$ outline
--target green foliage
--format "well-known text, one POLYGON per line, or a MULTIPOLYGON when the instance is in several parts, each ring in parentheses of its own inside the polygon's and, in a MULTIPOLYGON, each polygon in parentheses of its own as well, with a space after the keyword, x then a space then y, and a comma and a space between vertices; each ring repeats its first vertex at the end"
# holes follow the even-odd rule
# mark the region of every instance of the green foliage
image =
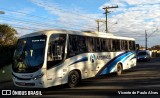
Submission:
POLYGON ((155 49, 160 50, 160 45, 156 45, 152 47, 151 48, 151 49, 155 49))
POLYGON ((11 45, 6 45, 4 46, 0 46, 0 68, 1 68, 7 65, 11 64, 11 63, 13 59, 13 57, 15 46, 11 45))
POLYGON ((1 68, 7 65, 11 64, 13 57, 14 50, 15 46, 16 43, 18 38, 17 38, 16 34, 17 36, 17 31, 13 28, 10 26, 6 24, 0 24, 0 68, 1 68))
POLYGON ((13 28, 10 26, 6 24, 0 24, 0 46, 5 45, 14 45, 16 43, 17 39, 18 39, 16 35, 17 35, 17 31, 13 28))

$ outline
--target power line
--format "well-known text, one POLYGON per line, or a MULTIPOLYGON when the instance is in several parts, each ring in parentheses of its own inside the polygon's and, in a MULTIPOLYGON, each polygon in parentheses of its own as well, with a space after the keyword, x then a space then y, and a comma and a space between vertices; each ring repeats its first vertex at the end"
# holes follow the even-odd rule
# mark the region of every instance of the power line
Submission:
MULTIPOLYGON (((39 16, 35 15, 22 12, 13 10, 10 10, 2 8, 1 9, 9 11, 14 13, 18 13, 30 16, 31 17, 32 17, 36 18, 34 17, 38 18, 50 20, 51 19, 49 19, 46 17, 39 16)), ((67 14, 70 13, 74 15, 80 16, 84 18, 87 18, 90 22, 92 20, 93 21, 96 19, 91 17, 86 16, 76 13, 65 11, 61 9, 55 8, 53 9, 58 10, 59 10, 59 11, 67 13, 67 14)), ((50 7, 54 7, 52 6, 47 6, 50 7)))
MULTIPOLYGON (((16 19, 16 18, 6 17, 6 16, 2 18, 7 18, 5 20, 16 20, 20 22, 31 23, 31 24, 36 24, 36 25, 43 25, 43 26, 54 26, 48 23, 45 23, 45 22, 44 23, 41 23, 41 22, 27 21, 28 20, 16 19), (44 24, 45 23, 45 24, 44 24)), ((74 25, 69 23, 68 24, 72 25, 72 26, 80 26, 80 25, 74 25)))
MULTIPOLYGON (((35 15, 28 14, 23 12, 19 12, 12 10, 7 10, 15 13, 18 13, 26 15, 33 17, 36 17, 44 19, 51 20, 49 19, 44 17, 40 17, 35 15)), ((82 25, 79 25, 71 24, 67 22, 63 22, 63 23, 67 23, 67 25, 77 26, 80 27, 82 25)), ((92 18, 90 17, 84 17, 90 19, 92 18)), ((42 24, 41 22, 40 24, 42 24)), ((68 13, 68 12, 67 11, 67 13, 68 13)), ((34 23, 35 23, 35 22, 34 21, 34 23)), ((38 22, 38 24, 39 24, 39 23, 38 22)), ((45 25, 46 25, 46 24, 45 23, 45 25)))
POLYGON ((0 8, 1 9, 14 13, 17 13, 29 16, 29 17, 38 18, 50 20, 51 19, 46 18, 48 17, 36 16, 38 15, 29 14, 24 12, 12 10, 7 9, 3 8, 0 8))
MULTIPOLYGON (((41 17, 36 15, 28 14, 23 12, 20 12, 20 11, 8 10, 8 9, 5 9, 6 10, 14 13, 18 13, 32 17, 35 19, 35 16, 37 18, 38 17, 38 18, 47 19, 47 20, 51 20, 45 17, 41 17)), ((85 18, 88 18, 89 21, 91 21, 91 19, 96 19, 91 17, 88 17, 83 15, 71 12, 72 14, 77 15, 85 18)), ((55 9, 63 12, 67 12, 68 13, 68 11, 65 11, 60 9, 55 9)), ((44 25, 44 24, 41 23, 38 23, 37 25, 41 24, 41 25, 44 25)), ((76 25, 74 24, 74 26, 78 26, 78 27, 82 25, 76 25)), ((38 22, 34 22, 34 24, 38 22)), ((1 9, 4 9, 4 8, 1 8, 1 9)), ((70 24, 67 22, 67 24, 70 24)), ((73 24, 71 24, 73 26, 73 24)), ((49 26, 48 24, 47 26, 49 26)), ((109 22, 109 21, 108 22, 109 22)), ((65 23, 65 22, 64 22, 65 23)), ((45 25, 46 25, 46 24, 45 25)))
MULTIPOLYGON (((47 24, 35 22, 31 21, 33 22, 30 21, 18 19, 8 17, 4 17, 7 18, 4 20, 9 20, 9 22, 17 22, 19 24, 25 24, 23 25, 30 24, 36 26, 41 26, 45 27, 43 26, 48 27, 53 27, 51 28, 55 27, 53 28, 58 27, 60 26, 55 26, 47 24)), ((78 25, 67 23, 67 25, 73 26, 77 26, 78 27, 82 25, 78 25)), ((83 28, 85 28, 84 26, 83 28)), ((93 29, 95 29, 94 27, 93 29)), ((86 28, 87 28, 87 27, 86 26, 86 28)))
MULTIPOLYGON (((50 8, 54 8, 52 9, 58 10, 65 13, 69 13, 74 15, 79 16, 86 18, 90 20, 92 19, 93 22, 96 18, 89 17, 85 15, 79 14, 74 12, 70 12, 66 10, 62 10, 62 9, 51 6, 50 6, 46 3, 48 2, 43 2, 47 4, 44 4, 49 6, 46 7, 50 8)), ((38 2, 38 4, 39 4, 43 5, 43 3, 38 2)))
POLYGON ((148 37, 148 38, 152 36, 152 35, 158 31, 158 27, 156 30, 151 33, 148 37))
POLYGON ((18 19, 4 16, 2 17, 4 20, 8 20, 9 22, 13 21, 17 21, 21 23, 33 24, 35 27, 35 25, 40 26, 54 26, 48 23, 45 23, 37 22, 26 20, 18 19))

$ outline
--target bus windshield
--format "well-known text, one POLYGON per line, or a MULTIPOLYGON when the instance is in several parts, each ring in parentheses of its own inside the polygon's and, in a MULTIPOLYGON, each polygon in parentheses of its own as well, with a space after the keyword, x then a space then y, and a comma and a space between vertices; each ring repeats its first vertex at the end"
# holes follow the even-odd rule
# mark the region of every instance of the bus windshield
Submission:
POLYGON ((12 66, 14 72, 25 73, 34 72, 41 68, 43 64, 44 60, 45 47, 46 43, 46 36, 44 35, 40 35, 42 36, 38 36, 23 38, 18 40, 17 46, 14 54, 13 64, 13 68, 12 66))

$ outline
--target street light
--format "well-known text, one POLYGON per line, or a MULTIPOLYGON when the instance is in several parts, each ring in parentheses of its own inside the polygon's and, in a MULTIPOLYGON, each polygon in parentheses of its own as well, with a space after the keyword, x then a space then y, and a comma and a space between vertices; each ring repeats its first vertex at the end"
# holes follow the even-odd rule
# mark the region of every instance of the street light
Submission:
POLYGON ((4 11, 0 11, 0 14, 5 14, 5 12, 4 11))

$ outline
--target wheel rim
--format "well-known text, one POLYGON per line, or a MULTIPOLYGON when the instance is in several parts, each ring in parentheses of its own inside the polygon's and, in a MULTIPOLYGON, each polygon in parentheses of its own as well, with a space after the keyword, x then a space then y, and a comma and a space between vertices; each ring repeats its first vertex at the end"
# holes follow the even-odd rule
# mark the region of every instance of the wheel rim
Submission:
POLYGON ((77 71, 72 71, 70 74, 68 80, 69 78, 68 83, 71 88, 73 87, 76 87, 80 82, 80 76, 77 71))
POLYGON ((117 69, 117 74, 120 75, 121 75, 122 69, 122 68, 120 64, 118 64, 117 69))
POLYGON ((77 77, 74 73, 71 77, 71 81, 72 83, 76 83, 77 81, 77 77))
POLYGON ((119 65, 117 71, 120 72, 121 72, 121 67, 119 65))

